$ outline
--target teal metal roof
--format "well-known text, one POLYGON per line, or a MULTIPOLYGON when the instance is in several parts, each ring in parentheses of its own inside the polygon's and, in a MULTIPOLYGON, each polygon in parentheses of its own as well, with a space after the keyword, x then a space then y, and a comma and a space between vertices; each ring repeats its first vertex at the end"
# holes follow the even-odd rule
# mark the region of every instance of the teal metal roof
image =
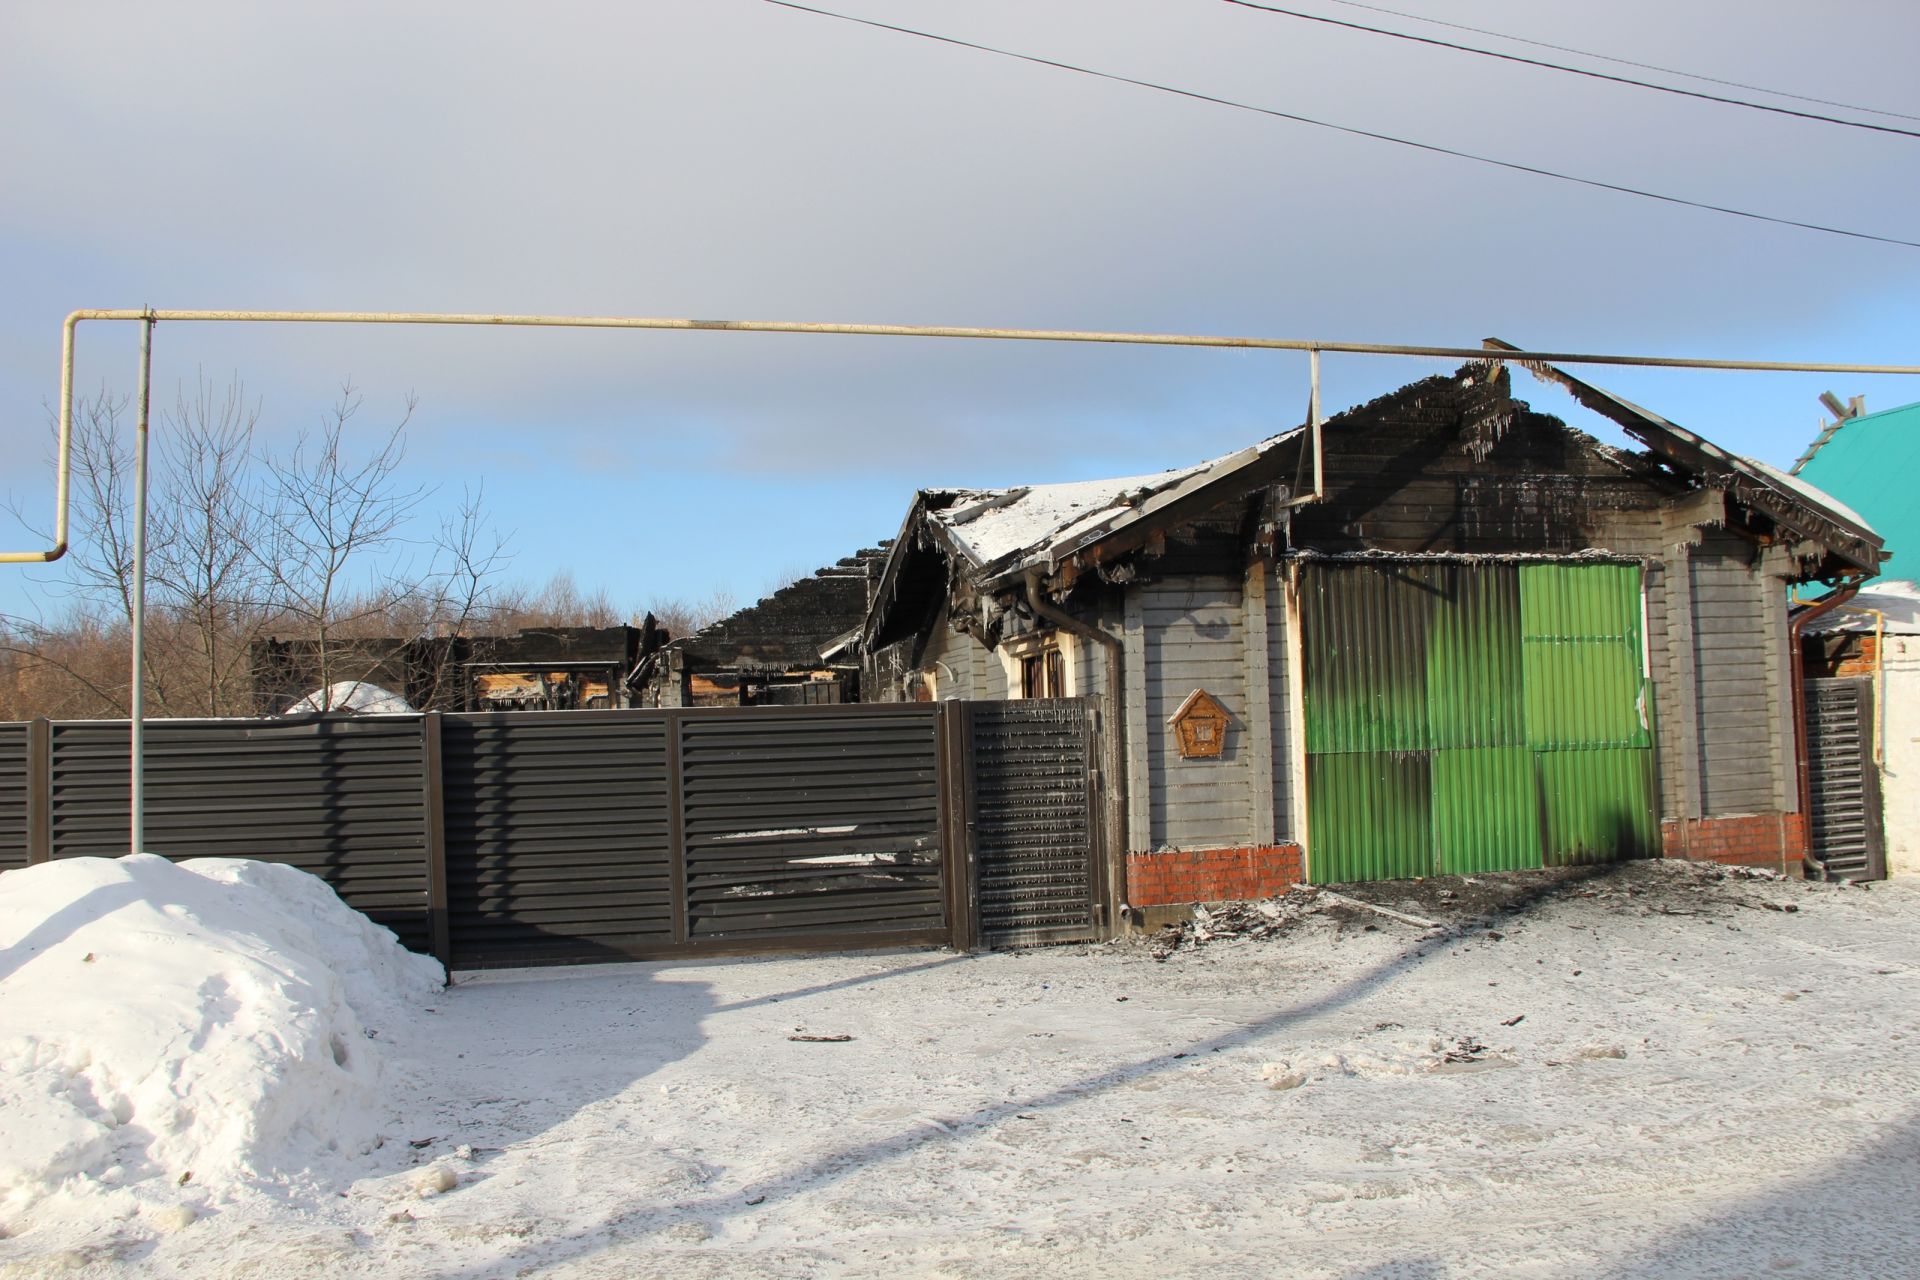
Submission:
POLYGON ((1920 477, 1920 403, 1861 416, 1841 423, 1798 469, 1796 475, 1857 510, 1885 541, 1885 550, 1893 556, 1883 567, 1880 577, 1899 580, 1920 580, 1920 504, 1915 497, 1916 477, 1920 477))

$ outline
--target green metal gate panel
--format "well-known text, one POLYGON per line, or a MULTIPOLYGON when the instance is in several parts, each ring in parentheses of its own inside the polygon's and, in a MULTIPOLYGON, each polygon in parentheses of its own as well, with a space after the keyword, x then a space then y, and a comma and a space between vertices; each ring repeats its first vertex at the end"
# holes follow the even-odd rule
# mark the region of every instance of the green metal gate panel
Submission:
POLYGON ((1644 675, 1639 566, 1610 564, 1529 564, 1519 568, 1527 744, 1538 750, 1602 747, 1650 747, 1650 701, 1644 675))
POLYGON ((1424 752, 1352 752, 1308 756, 1307 786, 1314 845, 1312 877, 1315 884, 1416 877, 1432 874, 1429 760, 1424 752))
POLYGON ((1301 581, 1311 879, 1318 883, 1515 869, 1641 856, 1657 850, 1650 689, 1645 672, 1640 567, 1603 562, 1393 564, 1308 564, 1301 581))
POLYGON ((1428 716, 1431 748, 1519 746, 1526 741, 1520 683, 1514 679, 1522 664, 1521 593, 1518 569, 1512 564, 1451 564, 1428 567, 1427 578, 1433 593, 1426 646, 1428 716))
POLYGON ((1546 864, 1552 866, 1602 863, 1656 855, 1660 846, 1660 834, 1655 814, 1654 761, 1652 750, 1637 748, 1604 748, 1536 753, 1546 864))
POLYGON ((1432 871, 1438 874, 1461 874, 1540 867, 1541 863, 1540 809, 1536 802, 1534 753, 1523 746, 1434 751, 1431 758, 1431 823, 1433 848, 1432 871))
POLYGON ((1310 700, 1306 739, 1309 754, 1426 750, 1428 742, 1427 616, 1434 600, 1430 566, 1382 567, 1377 566, 1316 566, 1308 577, 1302 603, 1307 634, 1316 638, 1307 648, 1305 678, 1310 700))
POLYGON ((1608 564, 1535 564, 1521 567, 1527 741, 1535 752, 1546 865, 1590 864, 1651 855, 1658 849, 1650 685, 1645 675, 1640 572, 1637 566, 1608 564))

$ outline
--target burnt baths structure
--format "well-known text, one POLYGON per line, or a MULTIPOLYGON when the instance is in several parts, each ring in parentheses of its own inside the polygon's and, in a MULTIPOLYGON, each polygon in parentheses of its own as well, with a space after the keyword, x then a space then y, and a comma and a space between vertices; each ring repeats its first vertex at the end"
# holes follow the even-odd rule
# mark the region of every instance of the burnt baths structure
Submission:
POLYGON ((1324 484, 1315 495, 1312 432, 1299 428, 1217 460, 1153 476, 994 490, 922 490, 886 560, 862 639, 867 700, 1093 698, 1102 710, 1106 795, 1107 903, 1114 907, 1263 895, 1298 879, 1333 882, 1581 863, 1663 853, 1797 869, 1807 848, 1788 598, 1791 583, 1847 580, 1879 570, 1882 542, 1855 514, 1813 489, 1555 369, 1534 369, 1645 446, 1640 453, 1612 448, 1513 397, 1507 367, 1495 358, 1405 387, 1323 424, 1324 484))
POLYGON ((666 634, 649 614, 641 626, 527 628, 510 635, 339 639, 322 648, 316 641, 267 639, 255 643, 252 653, 254 697, 260 715, 284 715, 318 689, 359 683, 392 693, 419 710, 476 711, 608 709, 635 705, 630 678, 641 662, 666 642, 666 634))
POLYGON ((828 704, 859 701, 860 663, 854 646, 873 599, 874 584, 887 557, 887 545, 864 550, 784 586, 753 605, 647 653, 635 672, 636 705, 652 707, 828 704))

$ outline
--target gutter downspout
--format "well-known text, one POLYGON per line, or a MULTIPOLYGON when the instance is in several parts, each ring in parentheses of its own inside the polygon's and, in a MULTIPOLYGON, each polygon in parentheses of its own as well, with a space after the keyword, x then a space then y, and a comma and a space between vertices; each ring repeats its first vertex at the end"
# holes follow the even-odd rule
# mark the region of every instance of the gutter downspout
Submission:
POLYGON ((1806 826, 1807 843, 1802 856, 1804 877, 1824 881, 1826 877, 1825 867, 1813 855, 1811 775, 1807 751, 1808 743, 1804 664, 1802 641, 1804 627, 1813 620, 1844 605, 1861 591, 1861 582, 1856 580, 1838 587, 1825 598, 1805 605, 1790 621, 1789 632, 1793 714, 1799 811, 1806 826))
POLYGON ((1884 718, 1883 714, 1885 677, 1884 670, 1885 611, 1846 604, 1838 606, 1839 611, 1869 615, 1875 619, 1875 651, 1873 685, 1873 724, 1872 759, 1876 767, 1884 767, 1884 718))
POLYGON ((1120 909, 1125 904, 1127 835, 1125 825, 1127 781, 1122 690, 1124 678, 1123 642, 1047 603, 1042 596, 1039 571, 1030 569, 1025 576, 1025 598, 1034 615, 1054 624, 1059 629, 1102 646, 1106 651, 1105 733, 1102 771, 1105 775, 1106 878, 1107 918, 1104 922, 1109 936, 1118 932, 1120 909))

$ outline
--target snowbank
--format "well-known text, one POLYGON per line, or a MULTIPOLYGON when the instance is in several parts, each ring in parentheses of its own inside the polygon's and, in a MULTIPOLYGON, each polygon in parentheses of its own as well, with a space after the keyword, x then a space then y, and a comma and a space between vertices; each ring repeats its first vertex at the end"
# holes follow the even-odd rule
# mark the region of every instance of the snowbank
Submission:
POLYGON ((334 682, 323 690, 317 689, 288 708, 285 714, 292 715, 328 710, 365 714, 411 714, 417 711, 404 697, 374 684, 356 681, 334 682))
POLYGON ((169 860, 145 854, 121 859, 72 859, 0 874, 0 1212, 0 1232, 13 1233, 58 1202, 63 1216, 92 1207, 117 1218, 139 1211, 179 1224, 248 1183, 299 1174, 373 1146, 381 1113, 382 1026, 398 1026, 442 981, 437 963, 402 950, 392 934, 344 905, 323 881, 291 867, 234 859, 169 860))

